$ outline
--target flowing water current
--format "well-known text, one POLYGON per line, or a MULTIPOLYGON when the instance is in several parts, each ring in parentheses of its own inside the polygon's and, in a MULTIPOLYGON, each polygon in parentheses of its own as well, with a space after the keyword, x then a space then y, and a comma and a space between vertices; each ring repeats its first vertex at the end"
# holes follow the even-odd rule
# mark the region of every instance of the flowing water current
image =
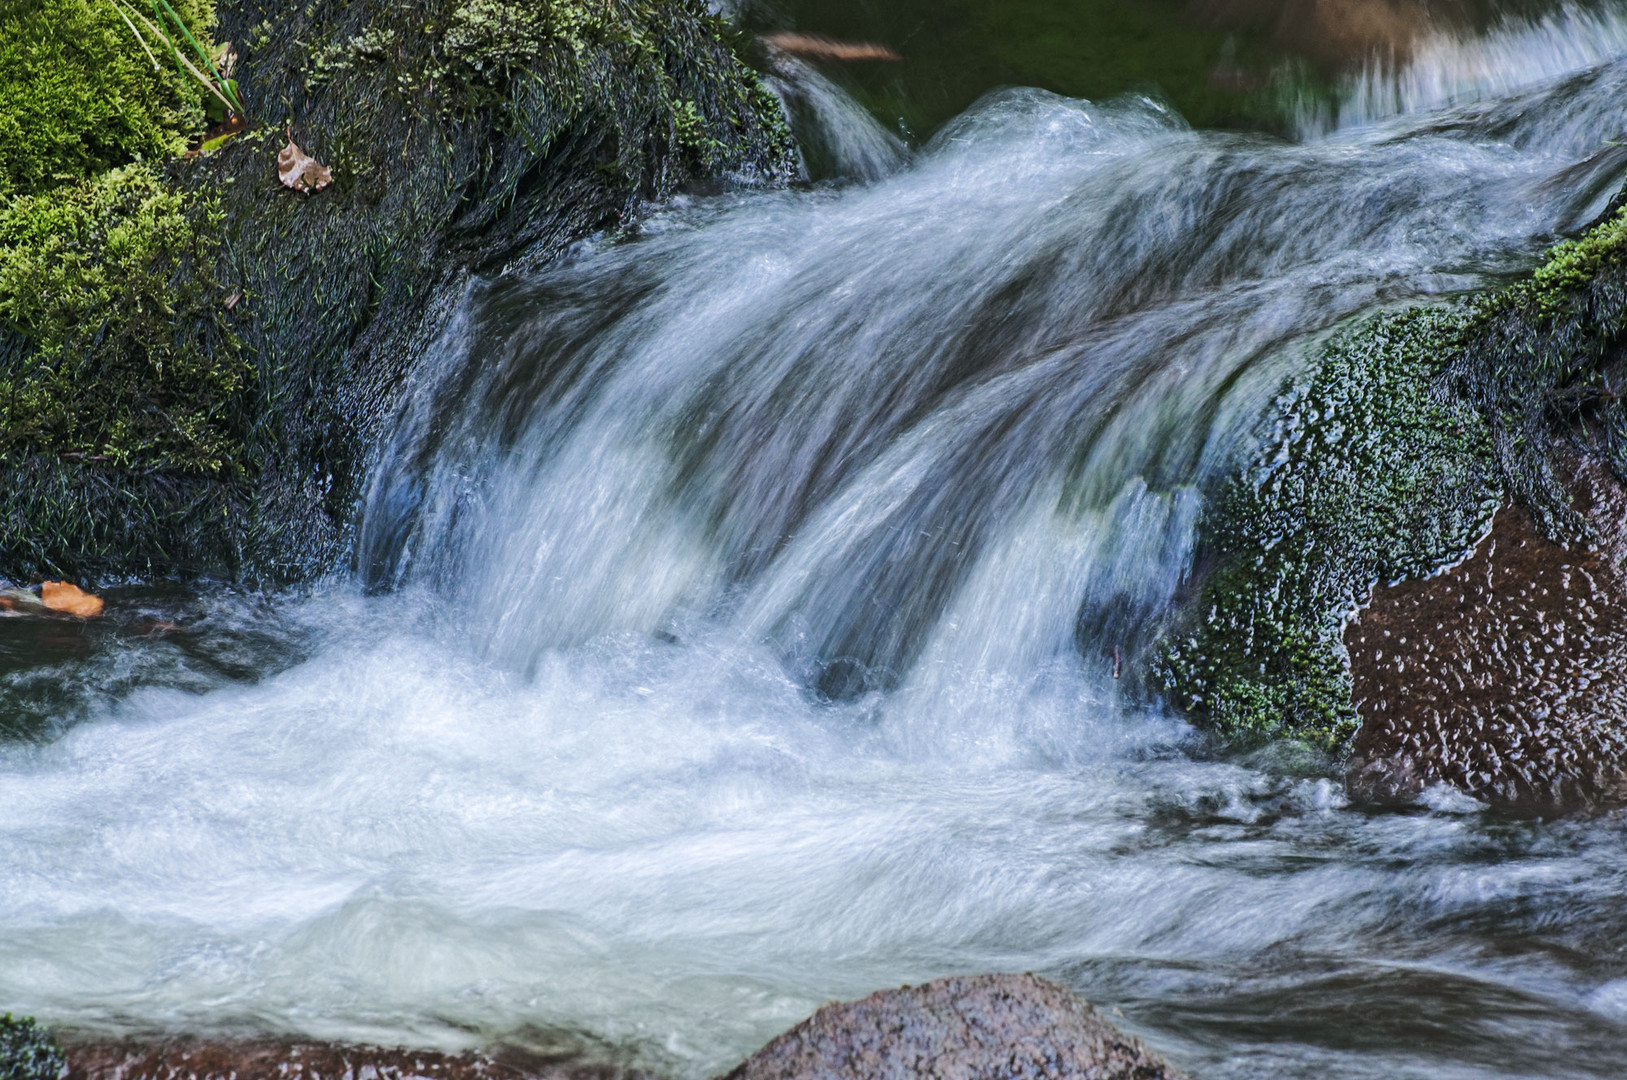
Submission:
POLYGON ((1372 308, 1458 291, 1529 266, 1549 241, 1596 215, 1621 177, 1627 63, 1589 54, 1533 78, 1483 78, 1441 112, 1396 97, 1393 118, 1299 143, 1196 131, 1154 100, 1074 101, 1023 89, 992 94, 913 153, 795 61, 779 67, 783 96, 845 182, 679 201, 624 238, 588 243, 561 264, 475 283, 417 371, 359 517, 355 578, 303 596, 115 594, 105 623, 53 633, 0 621, 0 657, 34 650, 0 674, 0 723, 33 736, 0 742, 0 1004, 82 1033, 266 1033, 439 1046, 505 1045, 642 1063, 686 1079, 718 1073, 824 1001, 960 971, 1036 970, 1071 984, 1200 1077, 1619 1077, 1627 1060, 1627 824, 1619 814, 1549 823, 1505 818, 1442 790, 1402 808, 1353 807, 1327 763, 1286 752, 1230 757, 1116 677, 1185 592, 1203 497, 1250 446, 1256 417, 1332 329, 1372 308))

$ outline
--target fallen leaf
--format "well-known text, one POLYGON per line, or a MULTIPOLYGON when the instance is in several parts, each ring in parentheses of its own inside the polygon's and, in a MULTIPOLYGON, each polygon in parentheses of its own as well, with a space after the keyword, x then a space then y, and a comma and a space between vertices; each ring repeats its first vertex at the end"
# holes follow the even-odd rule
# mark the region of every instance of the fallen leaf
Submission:
POLYGON ((46 609, 83 618, 92 618, 101 614, 104 607, 103 600, 68 583, 47 581, 41 585, 41 600, 46 609))
POLYGON ((331 170, 307 154, 294 143, 290 133, 288 143, 279 154, 277 160, 279 178, 285 186, 308 194, 326 187, 332 180, 331 170))
POLYGON ((762 40, 771 46, 787 53, 811 58, 850 61, 899 61, 903 59, 899 53, 884 45, 868 42, 844 42, 817 35, 782 32, 765 35, 762 40))

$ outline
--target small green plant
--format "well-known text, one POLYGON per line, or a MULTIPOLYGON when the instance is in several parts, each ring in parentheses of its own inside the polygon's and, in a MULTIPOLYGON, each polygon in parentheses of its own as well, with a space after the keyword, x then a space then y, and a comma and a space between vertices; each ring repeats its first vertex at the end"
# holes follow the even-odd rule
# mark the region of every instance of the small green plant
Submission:
POLYGON ((179 69, 195 78, 214 99, 207 104, 210 119, 220 121, 245 115, 237 90, 236 81, 230 78, 229 50, 221 48, 213 55, 202 46, 167 0, 151 0, 152 20, 123 0, 109 0, 110 4, 128 27, 157 72, 161 68, 147 37, 137 27, 138 22, 151 36, 153 42, 169 50, 179 69), (166 21, 189 44, 197 57, 208 70, 208 75, 183 54, 174 37, 163 28, 166 21), (227 65, 226 75, 216 64, 217 58, 227 65))
POLYGON ((0 1080, 58 1080, 66 1072, 67 1064, 61 1048, 50 1033, 30 1018, 13 1016, 7 1013, 0 1016, 0 1080))

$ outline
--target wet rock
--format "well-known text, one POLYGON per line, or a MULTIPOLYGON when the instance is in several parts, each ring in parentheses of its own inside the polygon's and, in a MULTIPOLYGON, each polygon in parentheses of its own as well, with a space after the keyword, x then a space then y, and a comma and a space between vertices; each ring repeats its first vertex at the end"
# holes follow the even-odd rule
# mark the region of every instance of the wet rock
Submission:
POLYGON ((647 1080, 644 1074, 599 1064, 508 1062, 483 1054, 448 1055, 437 1052, 327 1043, 307 1043, 272 1040, 236 1040, 208 1041, 176 1039, 155 1042, 129 1041, 85 1043, 68 1047, 68 1080, 647 1080))
POLYGON ((1489 534, 1464 562, 1436 576, 1378 587, 1370 603, 1345 630, 1355 702, 1363 721, 1352 747, 1352 775, 1356 788, 1377 796, 1405 795, 1431 783, 1446 782, 1494 803, 1554 811, 1623 801, 1627 793, 1627 492, 1596 463, 1575 472, 1574 506, 1595 526, 1598 544, 1563 546, 1544 536, 1527 510, 1512 504, 1497 513, 1489 534))
POLYGON ((919 986, 882 991, 860 1001, 828 1005, 762 1049, 728 1075, 727 1080, 1018 1080, 1022 1078, 1077 1078, 1081 1080, 1177 1080, 1183 1075, 1136 1040, 1118 1031, 1083 1000, 1062 987, 1030 974, 942 978, 919 986))

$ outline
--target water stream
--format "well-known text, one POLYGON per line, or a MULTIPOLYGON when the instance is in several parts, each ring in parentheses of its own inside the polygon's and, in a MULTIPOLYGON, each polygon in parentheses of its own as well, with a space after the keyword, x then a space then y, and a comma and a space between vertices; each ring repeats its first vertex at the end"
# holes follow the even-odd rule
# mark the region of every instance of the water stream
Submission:
POLYGON ((1184 591, 1203 496, 1249 446, 1253 419, 1332 327, 1375 307, 1458 291, 1529 266, 1554 235, 1595 215, 1619 181, 1627 61, 1592 56, 1528 79, 1514 50, 1503 71, 1446 100, 1397 98, 1392 116, 1302 142, 1193 130, 1161 101, 1131 96, 1093 103, 1026 89, 993 93, 911 152, 815 71, 785 60, 776 78, 838 181, 677 202, 624 238, 599 238, 554 267, 476 282, 416 374, 362 509, 353 579, 304 596, 114 594, 108 622, 43 640, 0 622, 0 723, 17 736, 0 743, 0 1004, 85 1033, 269 1033, 452 1047, 502 1044, 643 1063, 687 1080, 717 1073, 826 1000, 955 972, 1035 969, 1071 984, 1200 1077, 1618 1077, 1627 1058, 1627 840, 1621 815, 1555 822, 1507 819, 1443 790, 1401 809, 1352 806, 1326 763, 1283 752, 1231 758, 1115 676, 1184 591))

